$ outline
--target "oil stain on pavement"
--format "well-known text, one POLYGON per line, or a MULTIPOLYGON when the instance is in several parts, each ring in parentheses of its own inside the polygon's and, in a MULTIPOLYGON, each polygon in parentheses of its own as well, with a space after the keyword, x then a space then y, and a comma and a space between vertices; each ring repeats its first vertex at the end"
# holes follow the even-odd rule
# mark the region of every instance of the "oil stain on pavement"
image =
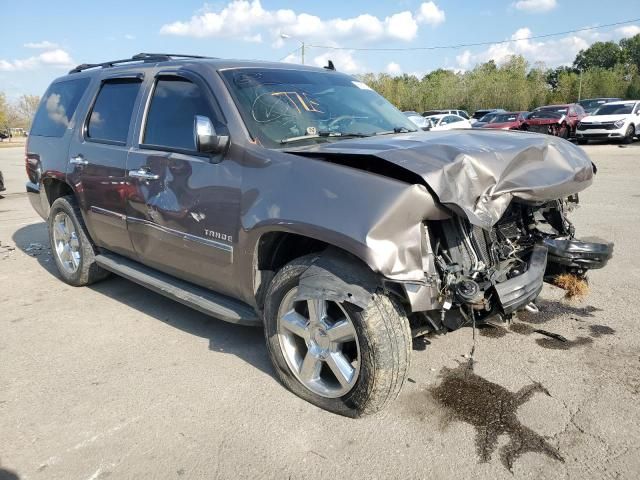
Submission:
POLYGON ((564 463, 563 456, 543 437, 522 424, 517 417, 517 409, 525 403, 537 392, 549 395, 548 391, 539 383, 533 383, 524 387, 515 393, 508 390, 502 386, 484 379, 473 372, 468 364, 464 363, 453 369, 445 368, 441 371, 442 382, 437 386, 431 389, 430 393, 436 401, 445 411, 448 420, 461 421, 472 425, 476 431, 475 441, 477 454, 482 462, 488 462, 496 449, 499 436, 505 434, 509 437, 509 443, 500 449, 500 460, 505 467, 511 470, 516 459, 527 452, 537 452, 564 463))

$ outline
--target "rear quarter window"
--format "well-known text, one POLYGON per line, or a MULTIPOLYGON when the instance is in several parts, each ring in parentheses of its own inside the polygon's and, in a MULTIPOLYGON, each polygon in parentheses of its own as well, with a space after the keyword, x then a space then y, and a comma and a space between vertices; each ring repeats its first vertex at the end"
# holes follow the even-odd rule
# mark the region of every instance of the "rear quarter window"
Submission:
POLYGON ((94 141, 122 144, 126 143, 133 110, 141 84, 139 80, 111 80, 103 83, 92 109, 87 128, 87 137, 94 141))
POLYGON ((57 82, 51 85, 44 96, 35 115, 32 127, 30 132, 30 136, 62 137, 66 129, 68 128, 80 100, 90 82, 90 78, 80 78, 78 79, 68 80, 57 82))

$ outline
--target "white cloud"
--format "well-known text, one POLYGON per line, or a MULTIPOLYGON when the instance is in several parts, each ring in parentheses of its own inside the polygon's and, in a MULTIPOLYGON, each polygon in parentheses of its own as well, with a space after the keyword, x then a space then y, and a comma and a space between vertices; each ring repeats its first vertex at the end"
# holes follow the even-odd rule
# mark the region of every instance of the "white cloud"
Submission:
POLYGON ((620 28, 616 29, 616 33, 620 34, 623 37, 631 37, 640 34, 640 26, 636 25, 627 25, 629 26, 618 27, 620 28))
POLYGON ((125 34, 124 37, 127 40, 135 40, 136 38, 137 37, 131 34, 125 34))
POLYGON ((531 63, 541 62, 550 67, 571 64, 580 50, 586 48, 596 40, 607 39, 609 35, 596 34, 588 32, 582 32, 564 37, 542 41, 538 41, 529 39, 533 34, 529 28, 520 28, 510 37, 513 42, 505 43, 499 43, 491 45, 485 50, 473 55, 468 49, 455 58, 459 67, 465 69, 471 67, 475 64, 492 60, 499 64, 506 62, 512 55, 522 55, 531 63))
POLYGON ((401 75, 403 71, 401 67, 398 63, 394 62, 390 62, 386 67, 386 72, 390 74, 391 75, 396 76, 401 75))
POLYGON ((336 17, 324 19, 314 15, 289 9, 269 10, 263 7, 260 0, 233 0, 221 9, 213 10, 207 6, 185 21, 177 21, 163 25, 160 30, 161 34, 203 38, 208 37, 231 37, 243 39, 252 39, 262 32, 269 33, 274 41, 273 46, 279 49, 283 44, 279 36, 283 33, 309 41, 326 41, 345 39, 364 41, 391 39, 410 41, 416 37, 420 23, 435 25, 444 22, 444 12, 433 2, 423 3, 417 12, 403 11, 381 18, 367 13, 349 18, 336 17))
POLYGON ((0 71, 16 71, 31 70, 46 66, 60 68, 67 68, 74 65, 74 62, 68 52, 58 48, 53 50, 46 51, 36 56, 29 57, 25 59, 18 59, 11 61, 0 59, 0 71))
POLYGON ((421 4, 417 14, 417 22, 429 24, 435 26, 440 24, 445 21, 445 12, 439 8, 433 1, 429 1, 421 4))
POLYGON ((29 42, 24 44, 24 47, 34 49, 54 49, 58 48, 58 44, 45 40, 44 41, 38 42, 29 42))
POLYGON ((557 6, 557 0, 517 0, 513 5, 516 9, 530 13, 542 13, 547 12, 556 8, 557 6))
POLYGON ((367 70, 364 65, 357 61, 353 56, 353 51, 341 50, 339 51, 333 51, 322 54, 313 58, 314 65, 318 67, 323 67, 327 65, 329 60, 333 61, 336 70, 350 74, 363 73, 367 70))
POLYGON ((464 52, 456 56, 456 60, 458 64, 461 68, 465 69, 470 65, 471 61, 472 54, 469 50, 465 50, 464 52))

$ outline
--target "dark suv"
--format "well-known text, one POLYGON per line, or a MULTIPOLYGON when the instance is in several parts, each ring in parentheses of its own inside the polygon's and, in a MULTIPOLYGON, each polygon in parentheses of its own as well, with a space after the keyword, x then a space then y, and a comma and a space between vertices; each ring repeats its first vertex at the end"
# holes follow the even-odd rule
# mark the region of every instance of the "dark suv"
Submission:
POLYGON ((26 148, 27 186, 33 206, 48 223, 51 246, 61 277, 71 285, 84 286, 115 273, 224 321, 247 325, 263 325, 272 363, 284 385, 301 397, 325 409, 352 417, 377 411, 398 394, 408 371, 413 336, 508 317, 529 305, 538 296, 544 280, 564 272, 583 277, 588 269, 602 267, 611 255, 611 245, 579 242, 566 216, 567 199, 591 184, 595 169, 583 150, 559 138, 518 132, 470 131, 422 132, 387 101, 355 78, 327 69, 281 64, 141 53, 127 60, 81 65, 50 85, 36 114, 26 148))

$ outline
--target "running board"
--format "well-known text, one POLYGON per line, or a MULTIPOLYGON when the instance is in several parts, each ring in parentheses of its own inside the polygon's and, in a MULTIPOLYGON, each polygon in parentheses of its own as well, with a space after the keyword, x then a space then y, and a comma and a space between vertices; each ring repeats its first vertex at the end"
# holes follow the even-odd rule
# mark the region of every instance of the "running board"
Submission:
POLYGON ((160 294, 208 315, 230 323, 252 326, 261 325, 261 321, 256 314, 255 310, 248 305, 239 301, 158 271, 122 256, 110 252, 96 255, 95 259, 97 264, 103 268, 160 294))

